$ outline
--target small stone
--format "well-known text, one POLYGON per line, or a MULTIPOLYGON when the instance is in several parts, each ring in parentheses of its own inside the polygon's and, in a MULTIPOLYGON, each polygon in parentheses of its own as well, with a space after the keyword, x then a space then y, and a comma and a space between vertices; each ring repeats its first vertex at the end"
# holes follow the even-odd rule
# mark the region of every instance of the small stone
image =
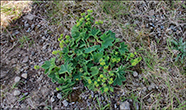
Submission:
POLYGON ((156 86, 153 82, 148 88, 149 91, 156 88, 154 87, 156 86))
POLYGON ((28 28, 27 32, 26 30, 27 33, 30 32, 30 28, 28 28))
POLYGON ((155 12, 153 11, 155 10, 150 10, 149 13, 150 16, 153 16, 155 12))
POLYGON ((28 56, 27 56, 23 59, 23 63, 29 62, 28 61, 28 56))
POLYGON ((29 27, 29 24, 25 23, 24 26, 25 28, 29 27))
POLYGON ((57 96, 58 99, 62 99, 62 97, 60 93, 58 93, 57 96))
POLYGON ((32 30, 35 26, 33 23, 31 26, 31 28, 32 30))
POLYGON ((146 100, 150 103, 152 102, 152 99, 150 98, 146 100))
POLYGON ((17 78, 16 76, 14 80, 16 84, 18 82, 19 82, 21 78, 17 76, 17 78))
POLYGON ((114 106, 115 110, 117 107, 117 105, 115 103, 114 106))
POLYGON ((130 110, 130 103, 127 101, 126 101, 120 104, 120 110, 130 110))
POLYGON ((135 70, 133 73, 134 78, 135 77, 139 76, 138 75, 138 74, 135 70))
POLYGON ((26 79, 27 79, 27 73, 23 73, 21 76, 26 79))
POLYGON ((55 100, 52 96, 51 98, 51 102, 54 102, 55 100))
POLYGON ((24 19, 32 21, 30 20, 33 20, 35 17, 35 15, 29 14, 25 16, 24 15, 24 19))
POLYGON ((17 96, 21 94, 22 93, 18 90, 15 90, 13 94, 15 95, 13 96, 17 96))
POLYGON ((15 58, 14 60, 13 58, 11 61, 12 64, 15 64, 16 62, 15 58))
POLYGON ((65 100, 62 102, 65 107, 68 106, 68 102, 65 100))

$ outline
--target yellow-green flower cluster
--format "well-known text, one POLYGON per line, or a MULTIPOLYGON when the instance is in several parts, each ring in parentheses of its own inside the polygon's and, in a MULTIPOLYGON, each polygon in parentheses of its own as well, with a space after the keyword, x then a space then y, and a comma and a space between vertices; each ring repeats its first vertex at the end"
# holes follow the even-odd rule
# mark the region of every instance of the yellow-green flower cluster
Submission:
POLYGON ((100 65, 104 66, 106 64, 104 60, 101 58, 100 61, 99 59, 100 65))

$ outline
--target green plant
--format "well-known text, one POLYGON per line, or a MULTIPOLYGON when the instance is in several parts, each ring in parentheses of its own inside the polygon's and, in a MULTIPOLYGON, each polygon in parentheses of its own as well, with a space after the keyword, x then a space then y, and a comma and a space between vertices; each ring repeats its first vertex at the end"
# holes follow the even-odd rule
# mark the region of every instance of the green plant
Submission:
POLYGON ((174 39, 171 39, 171 42, 173 45, 172 49, 178 50, 179 52, 179 53, 175 59, 175 61, 178 61, 179 58, 181 58, 181 63, 183 63, 183 62, 186 57, 186 42, 183 41, 183 38, 181 38, 178 40, 177 41, 174 37, 174 39))
POLYGON ((104 105, 106 106, 101 105, 101 104, 98 98, 97 97, 98 108, 97 106, 95 107, 99 110, 103 110, 108 109, 108 108, 110 105, 111 104, 104 105))
POLYGON ((20 47, 24 47, 23 46, 25 43, 28 44, 30 43, 28 41, 31 39, 27 36, 22 36, 22 37, 18 39, 19 44, 20 42, 20 47))
MULTIPOLYGON (((58 39, 61 50, 56 50, 51 53, 58 55, 57 59, 52 57, 49 61, 46 61, 41 67, 46 70, 43 72, 49 76, 53 82, 57 82, 62 85, 55 89, 60 90, 65 93, 69 93, 74 85, 80 83, 78 82, 83 82, 84 86, 88 87, 90 90, 99 91, 99 89, 102 93, 106 93, 109 91, 114 92, 112 85, 122 85, 122 82, 126 80, 124 75, 129 68, 134 66, 140 62, 142 58, 138 57, 137 53, 129 53, 127 46, 124 42, 120 42, 120 38, 115 38, 115 33, 109 30, 104 33, 97 29, 96 29, 94 25, 99 25, 103 23, 102 21, 96 21, 94 24, 94 18, 91 16, 92 10, 88 10, 87 13, 82 13, 81 16, 82 16, 78 21, 77 19, 77 24, 73 26, 71 32, 71 36, 67 35, 63 39, 63 33, 58 39), (55 62, 63 62, 62 66, 57 66, 55 62)), ((39 68, 36 65, 35 68, 39 68)))

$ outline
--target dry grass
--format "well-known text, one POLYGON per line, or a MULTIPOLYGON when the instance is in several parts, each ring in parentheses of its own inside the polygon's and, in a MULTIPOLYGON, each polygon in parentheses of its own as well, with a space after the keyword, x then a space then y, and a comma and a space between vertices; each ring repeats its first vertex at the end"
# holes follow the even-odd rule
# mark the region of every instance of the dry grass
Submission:
POLYGON ((9 25, 10 22, 18 18, 22 15, 23 11, 26 12, 30 11, 32 9, 27 7, 29 7, 29 3, 30 4, 33 2, 29 0, 27 1, 1 1, 1 26, 4 28, 9 25))

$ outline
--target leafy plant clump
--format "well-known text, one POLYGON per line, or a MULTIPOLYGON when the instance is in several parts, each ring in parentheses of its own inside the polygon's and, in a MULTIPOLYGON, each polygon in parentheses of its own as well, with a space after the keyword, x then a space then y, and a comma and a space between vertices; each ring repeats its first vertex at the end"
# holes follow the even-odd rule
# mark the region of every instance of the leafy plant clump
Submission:
POLYGON ((179 58, 181 59, 181 63, 183 63, 185 58, 186 58, 186 42, 183 41, 183 38, 178 39, 180 40, 172 39, 171 42, 173 45, 173 49, 180 51, 179 52, 179 53, 175 59, 177 62, 179 58))
MULTIPOLYGON (((60 41, 59 47, 60 45, 61 50, 56 50, 52 52, 54 54, 58 56, 56 58, 52 58, 48 61, 46 61, 41 67, 46 71, 43 73, 48 74, 48 77, 52 78, 53 83, 54 81, 62 85, 55 89, 66 93, 72 91, 72 87, 73 87, 81 82, 82 83, 91 90, 97 91, 101 91, 102 93, 106 93, 110 91, 113 92, 113 85, 122 85, 122 82, 126 80, 125 76, 126 72, 129 68, 134 66, 140 62, 142 58, 138 57, 137 53, 130 53, 125 43, 120 41, 120 39, 115 37, 115 33, 109 30, 103 33, 94 26, 97 25, 101 25, 104 21, 95 21, 94 23, 94 18, 91 16, 92 10, 88 10, 87 13, 81 13, 81 19, 77 20, 77 24, 72 27, 71 32, 71 36, 66 35, 64 39, 63 34, 58 39, 59 43, 60 41), (62 65, 55 63, 57 62, 63 62, 62 65)), ((38 68, 38 66, 35 67, 38 68)))

